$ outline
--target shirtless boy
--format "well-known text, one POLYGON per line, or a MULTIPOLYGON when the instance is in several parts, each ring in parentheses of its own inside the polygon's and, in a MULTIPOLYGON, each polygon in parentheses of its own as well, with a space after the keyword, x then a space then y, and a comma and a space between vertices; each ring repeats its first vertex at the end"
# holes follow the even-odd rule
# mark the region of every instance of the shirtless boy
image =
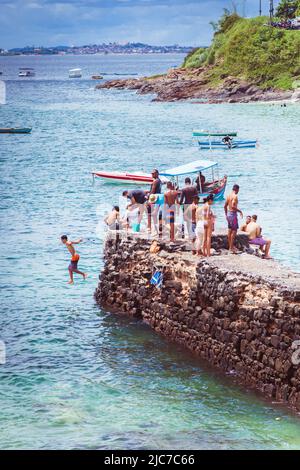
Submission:
POLYGON ((249 244, 257 245, 260 247, 264 254, 264 258, 267 259, 272 259, 270 255, 269 255, 271 243, 271 240, 267 239, 264 239, 261 234, 262 230, 260 226, 257 222, 257 216, 253 214, 251 221, 248 225, 246 231, 248 235, 249 239, 249 244))
POLYGON ((237 214, 239 213, 243 219, 243 213, 238 207, 238 197, 237 197, 239 190, 239 185, 235 184, 232 189, 232 192, 227 196, 226 201, 224 207, 225 214, 228 224, 228 241, 229 249, 232 253, 236 253, 236 249, 234 247, 234 243, 237 231, 239 226, 238 223, 238 218, 237 214))
POLYGON ((86 273, 82 272, 77 269, 78 262, 80 258, 79 254, 76 253, 73 245, 82 242, 82 239, 81 239, 74 241, 68 241, 68 237, 66 235, 62 235, 61 238, 62 243, 66 246, 71 255, 71 261, 68 267, 70 278, 69 284, 74 284, 73 275, 74 272, 79 274, 83 276, 84 279, 86 279, 87 275, 86 273))
POLYGON ((179 192, 175 190, 173 185, 171 181, 167 182, 167 190, 164 194, 164 210, 166 217, 167 222, 169 222, 170 226, 170 241, 173 242, 175 241, 175 214, 176 208, 175 204, 179 204, 179 202, 178 198, 179 192))

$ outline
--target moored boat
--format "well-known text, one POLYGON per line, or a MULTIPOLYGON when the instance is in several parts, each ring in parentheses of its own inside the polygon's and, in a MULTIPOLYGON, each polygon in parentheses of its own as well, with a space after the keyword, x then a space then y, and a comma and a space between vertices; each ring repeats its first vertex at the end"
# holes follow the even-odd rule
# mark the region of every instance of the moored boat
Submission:
POLYGON ((101 75, 93 75, 92 74, 91 79, 95 80, 99 80, 103 79, 103 76, 101 75))
MULTIPOLYGON (((213 161, 205 160, 197 160, 183 165, 166 170, 162 171, 159 175, 175 180, 177 186, 181 186, 179 183, 179 177, 191 175, 199 175, 208 170, 212 171, 211 172, 211 179, 208 181, 205 180, 204 184, 200 186, 199 196, 201 199, 206 197, 210 194, 214 194, 214 201, 222 199, 223 200, 227 182, 227 176, 220 178, 219 175, 218 163, 213 161)), ((201 181, 201 178, 198 179, 201 181)))
POLYGON ((82 70, 79 68, 73 68, 75 69, 70 69, 69 72, 69 78, 81 78, 82 76, 82 70))
MULTIPOLYGON (((135 173, 121 172, 115 171, 117 172, 101 171, 92 171, 93 176, 102 178, 106 182, 116 184, 120 184, 124 183, 129 184, 146 184, 148 185, 152 183, 153 179, 151 174, 143 173, 135 173)), ((169 180, 165 177, 161 178, 163 183, 165 183, 169 180)))
POLYGON ((221 141, 212 141, 208 140, 210 141, 198 141, 198 143, 201 149, 214 149, 212 148, 223 149, 228 150, 238 148, 238 149, 243 148, 255 148, 257 144, 257 140, 241 141, 243 140, 237 141, 232 140, 229 145, 228 144, 221 141))
MULTIPOLYGON (((211 179, 205 182, 202 187, 200 187, 199 195, 202 199, 210 194, 214 195, 215 200, 223 199, 227 181, 227 177, 226 175, 222 178, 219 177, 218 164, 219 163, 207 160, 198 160, 193 162, 159 172, 162 183, 166 183, 172 179, 178 188, 180 184, 179 181, 179 176, 196 175, 211 169, 211 179)), ((149 185, 152 183, 153 179, 151 175, 146 173, 130 173, 124 172, 92 171, 93 176, 102 178, 105 182, 121 184, 149 185)))
POLYGON ((32 77, 35 76, 35 73, 33 68, 28 68, 22 67, 24 68, 19 68, 19 71, 18 76, 22 78, 32 77))
POLYGON ((27 134, 31 132, 32 128, 0 128, 0 133, 5 133, 22 134, 27 134))

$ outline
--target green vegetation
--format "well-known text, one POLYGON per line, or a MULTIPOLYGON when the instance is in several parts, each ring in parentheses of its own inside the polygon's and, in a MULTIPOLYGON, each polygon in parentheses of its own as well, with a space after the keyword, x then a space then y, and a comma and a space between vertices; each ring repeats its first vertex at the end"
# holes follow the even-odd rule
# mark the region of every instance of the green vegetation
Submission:
POLYGON ((288 19, 292 19, 299 15, 300 15, 300 0, 281 0, 281 1, 276 10, 276 16, 281 18, 288 19))
POLYGON ((279 29, 268 26, 268 17, 260 17, 248 19, 239 17, 236 13, 231 14, 227 9, 218 23, 212 23, 215 33, 211 46, 206 49, 201 48, 193 51, 185 59, 183 67, 188 68, 197 68, 210 65, 207 69, 206 75, 210 86, 216 86, 229 76, 240 78, 264 88, 273 87, 285 90, 292 89, 292 85, 295 80, 300 79, 300 31, 279 29))

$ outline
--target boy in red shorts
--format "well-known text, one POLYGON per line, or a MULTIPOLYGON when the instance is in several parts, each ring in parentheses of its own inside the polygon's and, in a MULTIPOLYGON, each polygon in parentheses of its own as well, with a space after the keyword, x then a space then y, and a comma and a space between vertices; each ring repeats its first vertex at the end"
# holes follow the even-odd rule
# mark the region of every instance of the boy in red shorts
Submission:
POLYGON ((70 278, 69 284, 74 284, 73 275, 74 272, 79 274, 83 276, 84 279, 86 279, 87 275, 86 273, 82 272, 77 269, 78 262, 80 258, 79 254, 76 253, 73 245, 82 242, 82 239, 81 239, 74 241, 68 241, 68 237, 66 235, 62 235, 61 238, 62 243, 66 246, 71 255, 71 261, 68 267, 70 278))

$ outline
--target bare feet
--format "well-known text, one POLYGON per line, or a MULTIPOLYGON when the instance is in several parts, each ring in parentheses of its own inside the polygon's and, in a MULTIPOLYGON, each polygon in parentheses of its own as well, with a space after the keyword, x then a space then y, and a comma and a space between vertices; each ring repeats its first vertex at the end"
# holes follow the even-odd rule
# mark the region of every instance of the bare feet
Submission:
POLYGON ((88 277, 88 273, 84 273, 83 276, 84 280, 88 277))
POLYGON ((69 282, 68 280, 68 284, 72 285, 73 283, 74 285, 74 281, 70 280, 69 282))

